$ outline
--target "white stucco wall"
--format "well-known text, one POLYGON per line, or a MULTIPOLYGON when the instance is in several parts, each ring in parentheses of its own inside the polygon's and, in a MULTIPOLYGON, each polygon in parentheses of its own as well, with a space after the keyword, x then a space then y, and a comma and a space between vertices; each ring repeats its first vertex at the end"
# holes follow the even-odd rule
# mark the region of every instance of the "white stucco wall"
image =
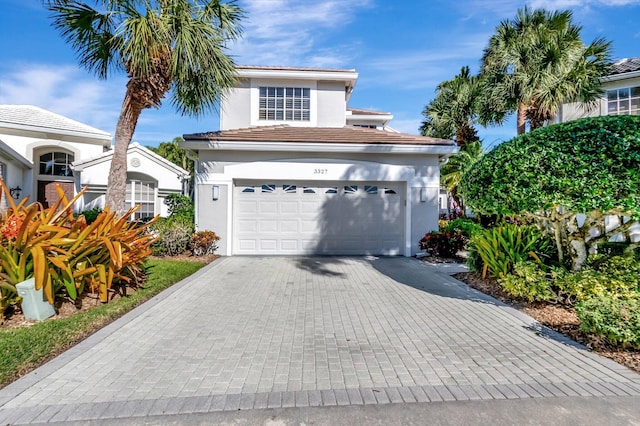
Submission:
POLYGON ((318 127, 344 127, 346 120, 346 108, 345 87, 343 82, 318 82, 317 89, 317 123, 318 127))
POLYGON ((569 103, 561 105, 561 106, 558 116, 558 122, 565 122, 581 118, 607 115, 607 106, 606 91, 615 89, 635 87, 640 87, 640 77, 636 78, 612 81, 603 83, 603 89, 605 94, 597 103, 595 107, 591 109, 585 108, 583 104, 579 103, 569 103))
POLYGON ((221 106, 220 129, 225 130, 261 126, 285 124, 293 126, 306 127, 341 127, 345 125, 346 104, 344 83, 340 82, 286 79, 246 79, 241 81, 238 87, 228 92, 221 106), (269 120, 259 120, 259 87, 283 87, 310 88, 310 121, 269 120))

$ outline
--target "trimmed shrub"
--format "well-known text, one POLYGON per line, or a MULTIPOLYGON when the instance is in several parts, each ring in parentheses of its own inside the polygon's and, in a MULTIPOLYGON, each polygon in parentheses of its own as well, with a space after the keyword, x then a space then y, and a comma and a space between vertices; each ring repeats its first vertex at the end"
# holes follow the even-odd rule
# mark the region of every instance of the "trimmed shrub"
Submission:
POLYGON ((192 225, 181 221, 173 220, 169 218, 160 218, 151 228, 157 239, 152 246, 153 254, 160 256, 173 256, 181 254, 188 250, 190 240, 192 231, 192 225))
POLYGON ((192 234, 189 245, 192 252, 194 256, 203 256, 209 254, 213 254, 218 247, 217 242, 221 238, 212 231, 200 231, 192 234))
POLYGON ((529 260, 535 260, 540 262, 544 259, 551 259, 553 254, 553 244, 546 238, 534 226, 523 226, 512 224, 504 224, 497 227, 485 230, 473 237, 468 246, 469 253, 468 262, 471 269, 477 271, 482 271, 483 278, 487 275, 497 278, 504 276, 512 271, 514 265, 518 262, 529 260))
POLYGON ((435 256, 444 257, 455 257, 458 251, 459 251, 464 247, 465 241, 464 236, 458 232, 448 232, 450 231, 440 232, 435 231, 426 234, 419 242, 419 248, 426 251, 435 256))
POLYGON ((636 297, 627 299, 619 299, 608 297, 593 297, 577 304, 576 312, 581 322, 580 329, 604 339, 612 345, 640 349, 640 299, 636 297))
POLYGON ((192 233, 194 230, 195 215, 194 206, 190 197, 180 194, 170 194, 165 198, 164 203, 168 206, 169 216, 169 220, 180 222, 184 224, 190 224, 192 233))
POLYGON ((447 223, 445 227, 441 230, 451 232, 456 232, 460 233, 468 240, 482 232, 484 229, 480 224, 471 219, 467 218, 457 218, 447 223))
POLYGON ((84 216, 85 220, 86 220, 87 224, 92 224, 103 210, 97 207, 92 209, 86 210, 80 213, 80 215, 84 216))
POLYGON ((638 294, 640 282, 640 263, 631 257, 615 256, 607 258, 602 256, 596 256, 591 259, 590 264, 579 271, 573 272, 558 268, 553 271, 553 283, 560 301, 569 305, 595 297, 599 298, 606 297, 617 299, 633 297, 638 294))
POLYGON ((515 297, 524 298, 530 302, 539 301, 547 301, 554 300, 556 296, 552 289, 552 283, 549 279, 543 265, 537 262, 527 261, 518 261, 513 267, 512 272, 497 279, 506 292, 515 297))

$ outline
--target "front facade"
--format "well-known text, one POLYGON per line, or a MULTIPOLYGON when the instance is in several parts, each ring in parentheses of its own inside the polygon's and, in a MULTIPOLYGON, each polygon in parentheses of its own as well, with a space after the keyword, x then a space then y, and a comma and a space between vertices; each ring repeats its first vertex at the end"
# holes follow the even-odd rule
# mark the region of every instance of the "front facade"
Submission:
MULTIPOLYGON (((68 199, 74 196, 87 185, 87 190, 74 207, 78 212, 96 207, 103 208, 111 155, 111 134, 35 106, 25 105, 0 105, 0 170, 4 181, 15 199, 21 199, 28 196, 32 201, 38 201, 46 208, 58 201, 56 184, 63 188, 68 199)), ((168 214, 162 198, 170 193, 182 193, 182 182, 188 178, 188 172, 172 164, 143 147, 134 143, 128 149, 128 163, 127 201, 129 207, 136 205, 142 206, 136 217, 168 214)), ((3 193, 0 208, 7 208, 3 193)))
POLYGON ((239 67, 240 84, 227 95, 221 109, 221 131, 186 135, 182 144, 197 159, 196 190, 196 225, 199 230, 211 229, 221 236, 220 252, 225 255, 319 254, 334 255, 412 255, 418 251, 417 242, 424 233, 437 228, 440 161, 456 152, 455 142, 398 133, 389 127, 390 114, 348 107, 348 102, 357 79, 355 70, 270 67, 239 67))
POLYGON ((604 92, 603 97, 598 100, 592 108, 579 103, 570 103, 561 105, 558 117, 558 122, 564 122, 574 120, 579 118, 612 115, 621 115, 625 114, 640 115, 640 57, 635 58, 628 58, 617 61, 611 65, 609 74, 602 79, 604 92))

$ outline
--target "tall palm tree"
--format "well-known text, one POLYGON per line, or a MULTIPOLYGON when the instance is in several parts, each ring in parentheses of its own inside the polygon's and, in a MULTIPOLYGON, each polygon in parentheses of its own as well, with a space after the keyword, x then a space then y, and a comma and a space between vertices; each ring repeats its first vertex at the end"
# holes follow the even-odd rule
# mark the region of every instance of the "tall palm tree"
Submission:
POLYGON ((441 83, 437 86, 435 98, 427 105, 423 111, 424 120, 421 127, 421 135, 449 139, 454 137, 458 145, 462 147, 467 143, 479 140, 475 127, 478 117, 477 111, 478 99, 481 94, 478 76, 471 76, 469 66, 463 66, 459 74, 452 79, 441 83))
POLYGON ((125 95, 115 133, 115 146, 108 179, 106 204, 121 215, 125 210, 126 168, 126 152, 143 109, 160 107, 163 98, 169 93, 171 103, 180 114, 199 116, 217 106, 224 90, 235 84, 235 64, 225 52, 227 43, 240 37, 241 31, 239 22, 243 15, 242 10, 231 0, 224 2, 217 0, 92 0, 90 4, 77 0, 45 0, 46 7, 52 12, 53 24, 76 52, 81 66, 105 80, 112 71, 124 71, 128 76, 125 95))
POLYGON ((481 141, 477 140, 466 144, 457 154, 450 157, 447 162, 441 166, 441 184, 447 191, 460 208, 464 216, 466 210, 464 199, 459 192, 458 189, 464 175, 474 163, 481 159, 483 154, 481 141))
POLYGON ((504 114, 517 111, 517 134, 525 133, 527 121, 532 130, 555 118, 561 103, 577 101, 593 105, 602 94, 601 81, 611 61, 610 43, 601 38, 585 46, 580 37, 581 27, 573 23, 571 11, 550 12, 543 9, 532 10, 526 7, 518 10, 516 19, 501 22, 484 51, 481 72, 487 95, 483 99, 485 109, 501 110, 504 114))

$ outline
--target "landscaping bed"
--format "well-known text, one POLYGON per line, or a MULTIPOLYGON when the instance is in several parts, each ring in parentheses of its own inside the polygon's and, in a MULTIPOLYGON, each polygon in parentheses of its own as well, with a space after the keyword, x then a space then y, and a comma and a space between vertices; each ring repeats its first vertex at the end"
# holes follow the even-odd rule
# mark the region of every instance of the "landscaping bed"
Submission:
POLYGON ((535 302, 531 304, 525 300, 517 299, 507 294, 495 279, 487 278, 483 279, 479 274, 471 272, 454 274, 453 277, 467 284, 471 287, 506 303, 520 310, 535 319, 542 324, 584 345, 594 352, 611 359, 640 373, 640 351, 631 349, 627 350, 613 347, 605 342, 579 329, 579 320, 573 308, 550 303, 535 302))

